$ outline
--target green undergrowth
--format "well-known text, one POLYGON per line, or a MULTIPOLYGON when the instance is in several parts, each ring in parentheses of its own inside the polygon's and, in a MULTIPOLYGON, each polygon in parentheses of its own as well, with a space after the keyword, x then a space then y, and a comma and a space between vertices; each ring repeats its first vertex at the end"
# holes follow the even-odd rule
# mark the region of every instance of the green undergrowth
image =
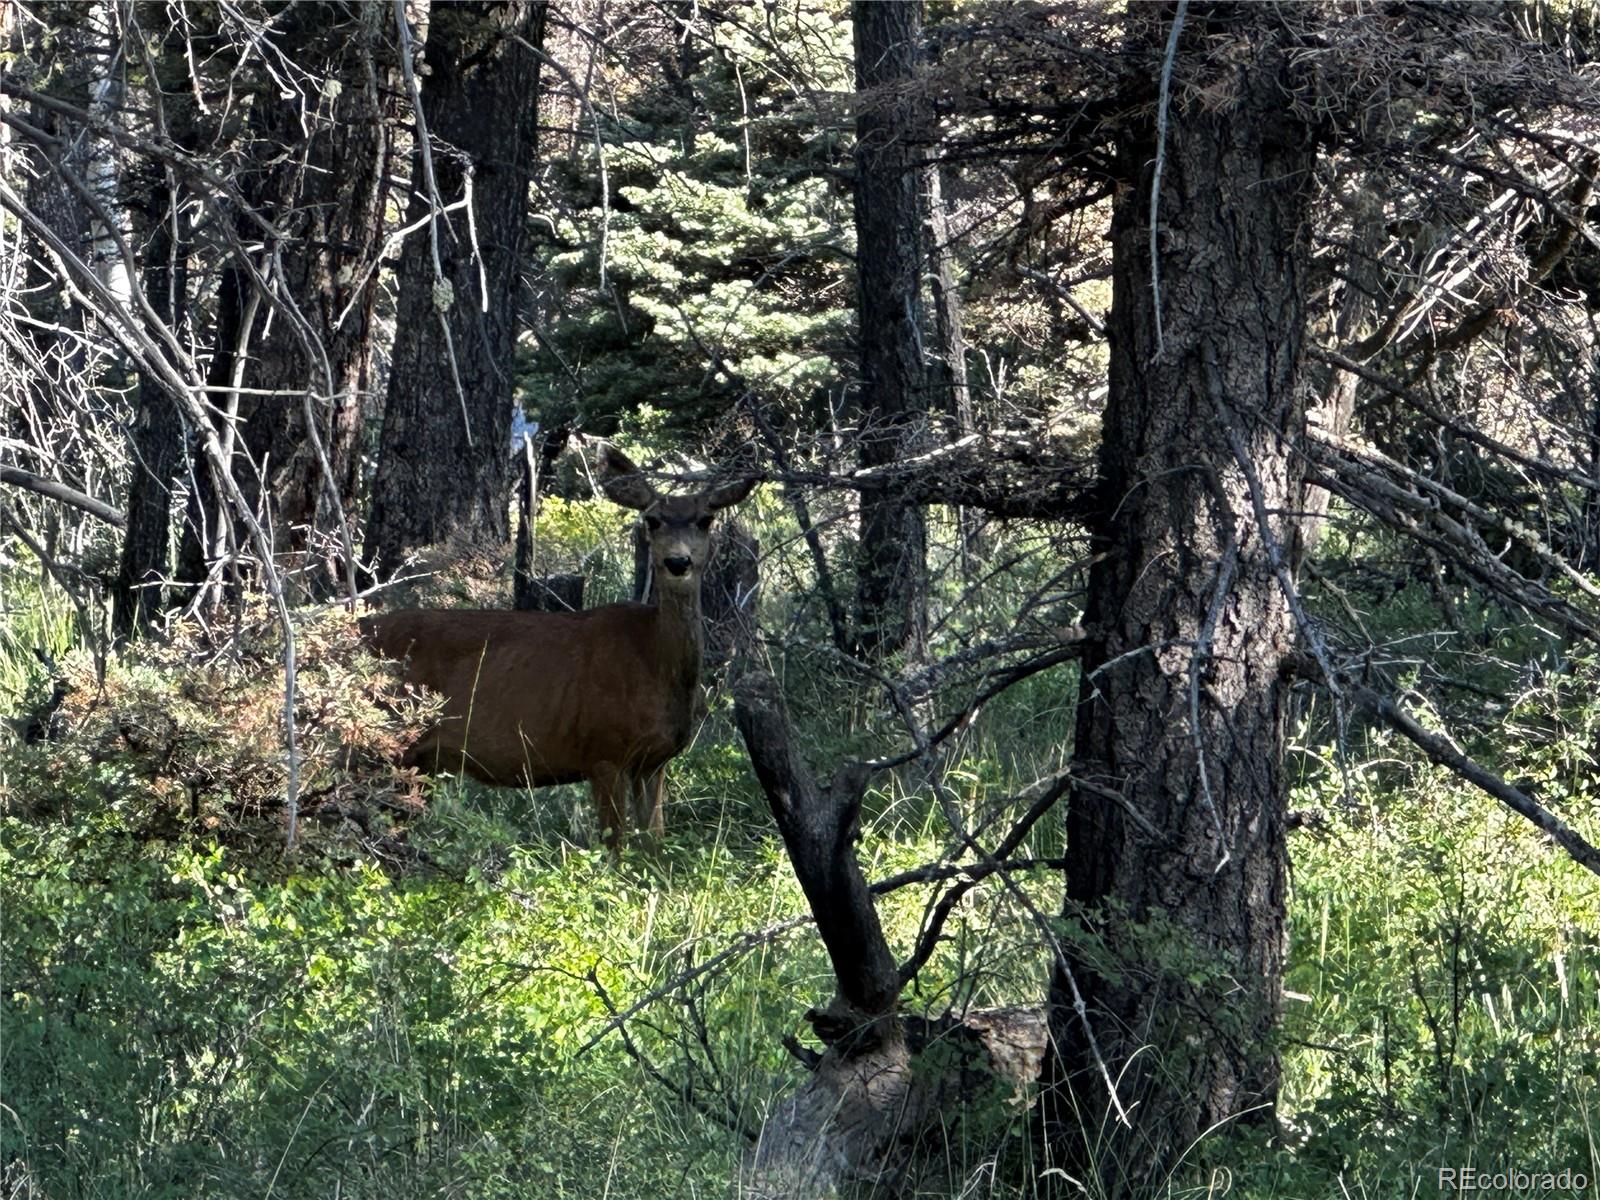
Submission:
MULTIPOLYGON (((1584 1174, 1592 1195, 1600 1184, 1600 1146, 1595 1112, 1600 1086, 1600 884, 1527 822, 1432 766, 1408 767, 1379 794, 1357 795, 1358 807, 1301 832, 1293 841, 1294 895, 1285 1033, 1285 1133, 1292 1150, 1278 1165, 1283 1186, 1261 1195, 1320 1195, 1305 1183, 1322 1179, 1365 1197, 1438 1193, 1440 1168, 1584 1174)), ((1565 814, 1592 827, 1593 799, 1569 796, 1565 814)), ((1563 756, 1570 748, 1550 745, 1544 753, 1563 756)), ((1537 768, 1537 749, 1522 761, 1537 768)))
MULTIPOLYGON (((356 644, 347 619, 328 613, 301 627, 302 845, 284 856, 276 718, 277 654, 269 625, 251 624, 226 651, 183 634, 123 656, 97 681, 80 653, 62 658, 68 687, 42 743, 13 732, 0 756, 0 1167, 9 1197, 693 1196, 724 1193, 748 1133, 801 1076, 784 1036, 808 1037, 805 1010, 832 997, 832 975, 718 692, 702 735, 672 770, 666 841, 653 851, 633 847, 615 865, 597 849, 583 789, 489 790, 440 779, 417 805, 405 772, 374 773, 373 751, 396 752, 420 713, 356 644), (366 808, 363 824, 321 818, 366 808), (610 1024, 627 1009, 626 1037, 610 1024)), ((950 949, 926 969, 907 1005, 920 1012, 1039 996, 1044 980, 1033 928, 997 888, 979 888, 950 924, 950 949)), ((892 780, 866 797, 861 855, 869 878, 881 879, 940 857, 943 827, 928 799, 892 780)), ((884 928, 900 954, 913 946, 927 892, 909 887, 882 899, 884 928)), ((48 681, 33 671, 9 702, 27 709, 48 681)), ((1008 782, 994 774, 962 799, 974 809, 1008 782)), ((1046 910, 1059 902, 1047 876, 1036 887, 1046 910)))
MULTIPOLYGON (((347 806, 402 796, 406 803, 364 832, 308 814, 300 851, 282 855, 280 812, 239 799, 276 790, 270 638, 199 677, 173 668, 171 645, 112 663, 102 686, 70 651, 72 613, 21 605, 0 639, 0 683, 9 712, 24 712, 51 688, 32 646, 44 643, 80 684, 61 706, 55 743, 33 746, 13 729, 0 752, 0 1194, 22 1200, 111 1197, 623 1197, 727 1196, 748 1131, 804 1076, 782 1041, 808 1038, 805 1010, 831 998, 832 975, 734 730, 727 694, 713 691, 709 721, 670 773, 667 839, 653 852, 631 847, 616 865, 596 848, 584 790, 495 791, 439 780, 413 805, 402 773, 380 794, 352 791, 341 770, 372 765, 350 747, 392 748, 408 716, 336 620, 308 624, 305 641, 345 668, 306 667, 308 778, 347 806), (159 771, 129 745, 127 711, 170 718, 159 771)), ((1600 888, 1530 826, 1373 731, 1354 728, 1345 762, 1314 742, 1291 804, 1309 817, 1293 836, 1280 1139, 1270 1146, 1216 1131, 1195 1148, 1161 1195, 1307 1199, 1438 1195, 1440 1169, 1580 1171, 1600 1181, 1593 1114, 1600 1063, 1600 888)), ((1074 682, 1070 667, 1035 677, 993 702, 943 765, 944 805, 911 765, 866 796, 859 850, 868 879, 881 880, 949 853, 947 810, 976 828, 999 797, 1060 768, 1074 682)), ((1526 686, 1496 715, 1502 758, 1489 760, 1590 832, 1600 799, 1590 783, 1600 710, 1593 666, 1577 660, 1526 686)), ((1040 1000, 1046 965, 1037 925, 1000 882, 985 880, 954 913, 945 943, 905 998, 916 1013, 1040 1000)), ((919 1174, 862 1194, 928 1197, 1041 1196, 1027 1116, 1003 1111, 925 1144, 919 1174)), ((867 685, 830 675, 825 654, 797 653, 779 664, 805 753, 821 769, 892 736, 867 685)), ((930 891, 915 885, 881 898, 884 927, 898 955, 910 952, 930 891)), ((1038 871, 1021 882, 1037 913, 1058 911, 1060 878, 1038 871)), ((1059 825, 1043 821, 1027 850, 1059 854, 1059 825)))
MULTIPOLYGON (((113 811, 70 822, 0 819, 0 901, 6 930, 0 1084, 8 1111, 0 1148, 38 1196, 648 1196, 721 1194, 742 1143, 729 1127, 751 1128, 796 1075, 780 1039, 801 1031, 805 1004, 828 999, 831 977, 790 872, 772 839, 750 832, 747 806, 717 814, 691 799, 659 856, 630 851, 616 867, 601 853, 516 832, 529 805, 444 788, 410 840, 433 857, 434 869, 395 875, 368 861, 333 870, 264 869, 241 852, 203 843, 132 840, 113 811), (605 1026, 615 1011, 732 950, 719 966, 676 997, 655 1002, 628 1024, 630 1046, 605 1026), (692 1084, 700 1093, 690 1102, 663 1082, 692 1084)), ((938 847, 901 829, 893 841, 869 835, 874 876, 932 857, 938 847)), ((901 946, 910 946, 921 902, 909 892, 885 903, 885 926, 901 946)), ((956 994, 954 958, 926 982, 924 1004, 938 1009, 956 994)))
MULTIPOLYGON (((801 916, 805 905, 749 787, 722 792, 723 748, 704 745, 673 785, 669 837, 656 855, 630 849, 618 866, 568 839, 584 798, 575 788, 522 795, 444 785, 410 834, 433 866, 396 873, 375 862, 274 865, 241 850, 188 839, 138 840, 113 809, 72 820, 0 819, 0 906, 5 930, 0 1038, 0 1152, 34 1197, 367 1196, 643 1197, 725 1195, 742 1138, 799 1076, 780 1039, 804 1034, 803 1009, 831 993, 828 962, 801 916), (628 1023, 631 1049, 607 1025, 612 1013, 707 965, 687 989, 649 1004, 628 1023)), ((1268 1149, 1210 1138, 1167 1194, 1299 1197, 1431 1195, 1439 1166, 1600 1169, 1589 1146, 1600 1028, 1599 892, 1527 829, 1429 771, 1418 771, 1405 790, 1296 834, 1284 1064, 1284 1146, 1268 1149)), ((909 1001, 920 1010, 1037 998, 1043 974, 1030 930, 980 897, 909 1001)), ((861 847, 872 878, 936 856, 939 829, 907 798, 879 794, 861 847)), ((1027 1195, 1017 1121, 1006 1148, 952 1141, 928 1152, 949 1166, 935 1195, 1027 1195)), ((898 947, 910 946, 924 893, 910 888, 885 900, 885 926, 898 947)))

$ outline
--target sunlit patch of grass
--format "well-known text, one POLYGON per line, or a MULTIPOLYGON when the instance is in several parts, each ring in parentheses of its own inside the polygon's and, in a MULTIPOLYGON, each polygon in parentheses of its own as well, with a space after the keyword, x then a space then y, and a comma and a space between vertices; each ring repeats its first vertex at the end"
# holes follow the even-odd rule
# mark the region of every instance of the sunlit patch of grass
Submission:
MULTIPOLYGON (((305 1197, 682 1197, 726 1194, 748 1130, 805 1076, 782 1039, 809 1040, 805 1010, 832 997, 833 974, 732 724, 727 694, 714 692, 710 720, 669 772, 666 837, 655 849, 632 844, 615 864, 598 843, 586 787, 506 790, 435 778, 424 809, 397 827, 418 858, 402 870, 349 854, 284 863, 274 847, 213 844, 202 830, 152 837, 131 819, 157 799, 134 775, 86 764, 90 787, 68 817, 0 818, 0 1093, 15 1116, 0 1122, 0 1161, 25 1164, 38 1196, 180 1195, 305 1197)), ((1345 811, 1336 770, 1313 771, 1294 804, 1336 814, 1294 835, 1280 1145, 1209 1135, 1160 1194, 1164 1197, 1381 1197, 1430 1191, 1437 1165, 1569 1165, 1597 1178, 1591 1111, 1600 1064, 1600 890, 1522 823, 1437 773, 1378 752, 1385 765, 1357 776, 1354 808, 1345 811)), ((1070 665, 1037 676, 998 699, 935 756, 874 775, 862 805, 858 855, 872 881, 962 852, 950 818, 990 846, 1009 820, 1003 801, 1065 766, 1078 679, 1070 665)), ((1041 1001, 1046 991, 1046 930, 1062 905, 1062 874, 1044 869, 982 880, 956 908, 938 950, 903 999, 910 1013, 1041 1001)), ((842 761, 906 744, 874 682, 840 676, 823 653, 792 653, 784 679, 800 747, 822 783, 842 761)), ((1026 1116, 979 1137, 953 1129, 920 1149, 927 1177, 901 1181, 905 1196, 1031 1197, 1039 1194, 1026 1116)), ((71 605, 33 577, 7 586, 0 630, 0 693, 11 710, 42 677, 32 646, 67 660, 75 630, 71 605)), ((1581 823, 1592 809, 1586 756, 1596 719, 1576 681, 1565 734, 1505 747, 1581 823)), ((909 955, 937 887, 919 883, 879 898, 880 919, 896 956, 909 955)), ((1036 826, 1026 852, 1043 859, 1061 853, 1062 823, 1056 813, 1036 826)))
POLYGON ((50 661, 60 661, 75 644, 77 615, 69 599, 50 579, 43 577, 25 551, 8 549, 7 553, 23 556, 8 563, 0 573, 0 715, 15 716, 31 694, 44 685, 50 672, 40 652, 50 661))

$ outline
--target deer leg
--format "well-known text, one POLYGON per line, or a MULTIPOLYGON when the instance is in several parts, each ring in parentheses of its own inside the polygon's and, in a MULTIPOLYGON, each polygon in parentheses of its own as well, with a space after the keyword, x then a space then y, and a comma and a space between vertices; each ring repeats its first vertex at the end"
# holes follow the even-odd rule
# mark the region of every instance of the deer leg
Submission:
POLYGON ((664 764, 634 777, 632 792, 634 825, 636 829, 654 839, 659 839, 664 833, 664 814, 663 810, 665 766, 664 764))
POLYGON ((617 764, 604 762, 595 765, 588 777, 600 830, 604 843, 614 854, 619 851, 626 834, 625 792, 628 787, 628 778, 617 764))

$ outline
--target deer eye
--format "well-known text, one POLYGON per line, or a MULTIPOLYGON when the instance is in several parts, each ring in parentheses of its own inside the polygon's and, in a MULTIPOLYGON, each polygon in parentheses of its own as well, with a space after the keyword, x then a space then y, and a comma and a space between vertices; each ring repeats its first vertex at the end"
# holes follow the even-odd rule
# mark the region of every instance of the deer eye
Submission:
POLYGON ((658 530, 661 526, 662 522, 660 518, 653 515, 644 517, 647 528, 653 531, 658 530))
POLYGON ((695 523, 700 530, 709 530, 713 523, 713 518, 709 515, 698 519, 695 523))

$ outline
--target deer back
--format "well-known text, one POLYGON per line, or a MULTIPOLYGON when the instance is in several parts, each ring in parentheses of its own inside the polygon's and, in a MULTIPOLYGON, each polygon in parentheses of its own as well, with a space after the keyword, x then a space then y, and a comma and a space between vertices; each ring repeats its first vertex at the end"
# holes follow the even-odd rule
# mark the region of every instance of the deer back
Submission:
POLYGON ((446 707, 435 729, 411 752, 410 760, 426 766, 460 767, 487 783, 509 785, 575 782, 589 776, 598 763, 611 763, 634 771, 650 769, 672 757, 691 736, 698 681, 662 674, 657 608, 639 604, 620 604, 571 613, 446 610, 407 610, 373 616, 362 621, 367 638, 380 653, 405 661, 405 679, 443 695, 446 707))

